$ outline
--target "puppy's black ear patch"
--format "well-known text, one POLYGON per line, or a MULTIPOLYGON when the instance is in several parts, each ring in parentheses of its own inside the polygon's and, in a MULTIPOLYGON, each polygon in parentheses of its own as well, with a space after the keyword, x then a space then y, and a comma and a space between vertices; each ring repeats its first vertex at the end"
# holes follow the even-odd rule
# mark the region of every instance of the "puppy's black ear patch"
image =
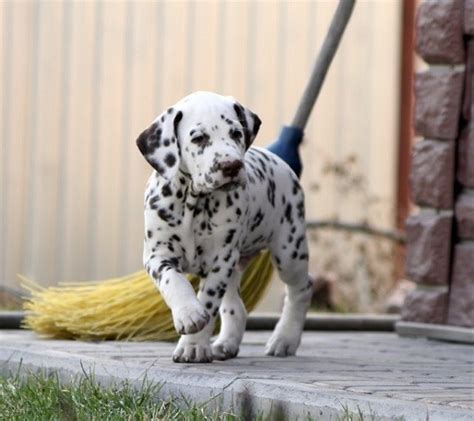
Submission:
POLYGON ((173 115, 174 109, 170 108, 159 116, 152 125, 141 133, 136 141, 137 146, 147 161, 160 175, 169 180, 175 176, 178 170, 180 161, 180 155, 178 143, 178 129, 179 123, 183 117, 183 113, 179 111, 173 115))
POLYGON ((261 124, 260 118, 254 113, 237 102, 234 105, 234 110, 237 116, 239 123, 241 124, 244 135, 245 144, 247 149, 251 146, 257 135, 261 124))
POLYGON ((251 111, 251 116, 253 120, 253 131, 252 133, 254 138, 256 137, 258 133, 262 122, 258 116, 258 115, 252 112, 251 111))

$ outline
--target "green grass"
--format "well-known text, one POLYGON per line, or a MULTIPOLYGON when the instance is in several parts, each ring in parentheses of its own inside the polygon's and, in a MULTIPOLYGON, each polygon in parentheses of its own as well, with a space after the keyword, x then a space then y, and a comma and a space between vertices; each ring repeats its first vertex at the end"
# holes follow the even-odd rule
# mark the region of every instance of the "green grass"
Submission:
MULTIPOLYGON (((189 421, 242 421, 250 418, 248 416, 219 411, 210 408, 209 403, 197 404, 182 398, 169 399, 165 401, 156 399, 162 385, 154 385, 144 380, 140 388, 136 388, 126 382, 113 386, 105 387, 100 385, 94 380, 94 376, 84 373, 84 377, 63 384, 57 376, 40 374, 18 375, 6 377, 0 374, 0 421, 99 421, 118 420, 142 421, 155 420, 166 421, 170 420, 189 421)), ((351 412, 346 405, 341 404, 343 414, 336 421, 375 421, 380 418, 371 410, 365 415, 359 407, 356 413, 351 412)), ((261 414, 253 418, 257 421, 282 421, 286 419, 276 407, 268 415, 261 414)), ((318 419, 307 416, 298 421, 314 421, 318 419)), ((395 417, 394 420, 403 421, 404 417, 395 417)), ((252 404, 249 396, 248 405, 252 404)))
POLYGON ((30 374, 25 377, 14 376, 10 377, 0 376, 0 420, 43 421, 62 420, 60 421, 123 420, 145 421, 150 420, 183 420, 187 421, 216 420, 241 420, 236 415, 208 409, 206 404, 200 405, 188 402, 183 399, 177 400, 158 401, 156 397, 161 386, 144 382, 141 388, 136 389, 126 382, 119 386, 102 387, 95 382, 90 375, 67 384, 62 384, 58 377, 35 374, 30 374))

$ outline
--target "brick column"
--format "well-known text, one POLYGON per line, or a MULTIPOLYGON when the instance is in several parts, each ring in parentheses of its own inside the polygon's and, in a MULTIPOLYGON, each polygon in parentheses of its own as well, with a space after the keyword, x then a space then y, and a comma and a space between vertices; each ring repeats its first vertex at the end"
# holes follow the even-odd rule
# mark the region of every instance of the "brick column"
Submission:
POLYGON ((415 99, 414 120, 415 132, 424 138, 413 146, 410 181, 412 201, 420 208, 418 212, 408 218, 406 223, 407 241, 406 275, 418 284, 417 289, 407 297, 402 313, 402 320, 412 322, 447 324, 470 327, 474 326, 474 112, 473 98, 474 76, 474 0, 425 0, 419 5, 416 21, 416 51, 429 66, 428 70, 415 74, 415 99))

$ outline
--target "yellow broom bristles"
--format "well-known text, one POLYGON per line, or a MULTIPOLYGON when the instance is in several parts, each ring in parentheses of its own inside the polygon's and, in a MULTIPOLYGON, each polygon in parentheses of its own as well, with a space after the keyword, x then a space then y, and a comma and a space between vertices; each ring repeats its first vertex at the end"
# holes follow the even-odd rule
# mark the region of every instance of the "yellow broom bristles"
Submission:
MULTIPOLYGON (((100 340, 104 339, 141 341, 152 340, 175 340, 178 336, 174 328, 170 311, 145 271, 140 271, 124 277, 94 282, 82 282, 66 283, 56 287, 44 288, 22 276, 19 276, 25 289, 32 295, 24 305, 26 315, 23 324, 25 328, 30 329, 45 337, 61 339, 100 340)), ((263 252, 254 258, 243 274, 241 285, 241 295, 248 312, 252 310, 263 295, 270 281, 273 270, 269 252, 263 252)), ((193 286, 197 290, 200 279, 192 275, 188 277, 193 286)))

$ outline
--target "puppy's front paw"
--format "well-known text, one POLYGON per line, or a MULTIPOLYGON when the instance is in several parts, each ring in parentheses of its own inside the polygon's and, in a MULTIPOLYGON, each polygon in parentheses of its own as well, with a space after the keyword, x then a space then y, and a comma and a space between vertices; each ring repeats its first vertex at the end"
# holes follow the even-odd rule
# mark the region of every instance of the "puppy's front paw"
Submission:
POLYGON ((274 356, 279 357, 284 357, 288 356, 295 355, 297 349, 299 345, 300 339, 299 337, 293 337, 290 335, 285 335, 278 332, 274 332, 267 343, 265 351, 266 355, 274 356))
POLYGON ((173 361, 179 363, 208 363, 212 362, 213 358, 211 348, 208 344, 190 343, 192 342, 182 341, 183 337, 179 342, 173 354, 173 361))
POLYGON ((200 302, 197 300, 193 303, 189 303, 174 310, 173 311, 173 319, 176 331, 181 334, 191 334, 199 332, 206 326, 210 319, 210 316, 200 302))
POLYGON ((225 340, 221 340, 217 339, 212 345, 212 352, 215 360, 225 360, 236 357, 239 351, 239 347, 238 342, 230 339, 225 340))

